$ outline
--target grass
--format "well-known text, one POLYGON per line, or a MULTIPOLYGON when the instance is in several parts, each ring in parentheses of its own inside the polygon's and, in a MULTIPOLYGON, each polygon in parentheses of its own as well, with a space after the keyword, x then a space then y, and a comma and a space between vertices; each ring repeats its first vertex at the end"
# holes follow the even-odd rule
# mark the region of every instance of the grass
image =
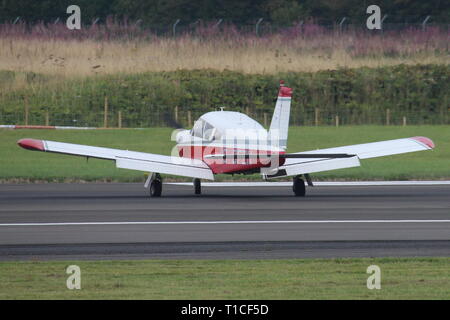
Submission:
MULTIPOLYGON (((20 138, 32 138, 93 145, 170 155, 174 142, 170 141, 171 128, 154 128, 138 130, 125 129, 61 131, 53 130, 0 130, 0 178, 2 182, 59 181, 111 181, 130 182, 143 181, 143 172, 117 169, 112 161, 89 159, 53 154, 48 154, 21 149, 16 143, 20 138)), ((435 150, 364 160, 361 167, 320 173, 312 175, 315 180, 375 180, 450 179, 450 126, 342 126, 340 127, 290 127, 288 151, 293 152, 329 147, 422 135, 433 139, 436 145, 435 150)), ((260 175, 236 175, 235 179, 253 180, 260 179, 260 175)), ((226 175, 218 175, 217 180, 227 180, 233 177, 226 175)))
POLYGON ((249 74, 261 73, 270 74, 281 72, 311 72, 341 68, 376 67, 404 64, 448 64, 448 58, 444 55, 437 55, 430 53, 423 53, 405 57, 401 56, 353 57, 342 48, 335 48, 332 52, 298 53, 297 48, 274 43, 269 45, 261 41, 249 46, 238 48, 234 45, 216 41, 205 42, 193 40, 181 40, 165 39, 155 43, 123 43, 107 42, 99 44, 95 41, 86 40, 82 42, 74 41, 65 42, 57 41, 21 40, 10 42, 0 38, 0 46, 7 48, 11 45, 11 50, 1 50, 0 55, 0 70, 27 71, 46 74, 56 74, 68 77, 77 76, 87 76, 99 74, 133 73, 202 69, 231 70, 249 74))
POLYGON ((95 34, 99 31, 83 29, 80 33, 69 33, 64 25, 41 27, 29 33, 23 26, 10 25, 0 33, 0 47, 5 49, 0 51, 0 69, 15 71, 29 71, 46 74, 57 74, 66 77, 124 73, 139 73, 151 71, 164 71, 202 69, 231 70, 246 73, 260 73, 271 74, 281 72, 303 71, 310 72, 341 68, 376 67, 400 64, 448 64, 448 43, 446 30, 432 27, 424 31, 420 29, 409 29, 382 33, 357 31, 334 32, 316 25, 307 24, 303 26, 296 26, 277 33, 258 37, 253 34, 239 32, 232 27, 226 29, 221 32, 204 30, 203 34, 185 34, 176 38, 168 37, 161 37, 143 32, 137 35, 133 35, 134 30, 127 36, 128 31, 119 26, 115 29, 117 34, 95 34))
POLYGON ((70 261, 48 262, 0 262, 0 299, 243 299, 450 299, 450 258, 378 258, 373 259, 287 260, 235 260, 217 261, 213 260, 179 261, 70 261), (67 290, 65 269, 73 263, 81 268, 81 290, 67 290), (374 264, 381 268, 381 290, 367 290, 366 281, 369 276, 366 272, 367 267, 374 264))

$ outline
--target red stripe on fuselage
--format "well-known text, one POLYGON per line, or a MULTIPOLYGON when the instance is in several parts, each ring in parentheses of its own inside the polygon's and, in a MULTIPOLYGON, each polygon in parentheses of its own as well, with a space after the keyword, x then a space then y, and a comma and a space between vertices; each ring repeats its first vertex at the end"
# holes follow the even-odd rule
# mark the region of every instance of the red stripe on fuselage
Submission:
MULTIPOLYGON (((211 169, 215 174, 224 173, 228 173, 248 171, 263 167, 269 167, 271 164, 268 156, 284 154, 286 152, 278 152, 262 150, 251 150, 235 148, 230 148, 218 146, 178 146, 179 154, 182 157, 203 160, 211 169), (247 155, 258 155, 259 158, 239 159, 234 159, 233 155, 247 155), (227 155, 227 159, 209 159, 204 157, 208 155, 227 155)), ((278 161, 278 166, 284 165, 285 159, 276 158, 275 160, 272 157, 272 161, 278 161)))

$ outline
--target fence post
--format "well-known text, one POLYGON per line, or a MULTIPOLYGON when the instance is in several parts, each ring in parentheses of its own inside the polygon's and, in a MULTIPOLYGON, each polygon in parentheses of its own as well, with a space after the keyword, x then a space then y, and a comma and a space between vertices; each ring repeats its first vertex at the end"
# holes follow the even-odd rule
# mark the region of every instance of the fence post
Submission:
POLYGON ((25 117, 25 125, 28 125, 29 115, 29 114, 28 97, 26 96, 24 97, 24 101, 25 117))
POLYGON ((268 126, 267 121, 267 114, 265 111, 263 115, 264 119, 264 126, 267 127, 268 126))
POLYGON ((342 31, 342 26, 345 21, 346 21, 347 17, 343 17, 340 23, 339 24, 339 29, 341 33, 342 31))
POLYGON ((259 18, 259 19, 256 24, 255 30, 256 34, 256 36, 259 36, 259 26, 260 24, 263 20, 263 18, 259 18))
POLYGON ((192 127, 192 121, 191 112, 189 109, 188 114, 188 127, 192 127))
POLYGON ((386 112, 386 125, 390 125, 390 109, 387 109, 386 112))
POLYGON ((406 116, 403 116, 403 126, 406 126, 407 124, 406 116))
POLYGON ((384 20, 388 17, 388 16, 386 13, 381 20, 381 30, 385 29, 383 27, 384 20))
POLYGON ((122 127, 122 113, 119 109, 118 114, 118 128, 121 129, 122 127))
POLYGON ((104 128, 107 128, 108 124, 108 98, 105 94, 104 105, 104 128))
POLYGON ((178 122, 178 106, 175 106, 174 114, 175 120, 175 122, 179 123, 178 122))
POLYGON ((318 126, 319 124, 319 108, 315 108, 315 126, 318 126))
POLYGON ((336 127, 339 127, 339 117, 337 114, 335 117, 335 121, 336 127))
POLYGON ((214 28, 218 28, 222 22, 223 20, 224 19, 219 19, 218 21, 214 26, 214 28))
POLYGON ((180 21, 180 19, 177 19, 173 25, 172 29, 173 33, 173 36, 177 35, 176 34, 176 27, 177 25, 180 21))
POLYGON ((426 25, 428 21, 431 17, 429 14, 424 20, 422 23, 422 30, 425 31, 426 29, 426 25))
POLYGON ((48 126, 49 126, 49 111, 47 110, 45 114, 45 125, 48 126))

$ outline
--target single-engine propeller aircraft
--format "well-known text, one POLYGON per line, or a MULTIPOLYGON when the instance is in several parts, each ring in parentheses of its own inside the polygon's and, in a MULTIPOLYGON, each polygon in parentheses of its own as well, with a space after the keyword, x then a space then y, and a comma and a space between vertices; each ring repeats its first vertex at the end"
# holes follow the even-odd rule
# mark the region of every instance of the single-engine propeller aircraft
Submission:
POLYGON ((32 139, 20 139, 17 144, 25 149, 103 159, 115 161, 116 167, 146 172, 150 173, 144 187, 150 188, 150 197, 160 197, 162 192, 162 174, 178 175, 193 178, 195 194, 201 194, 201 179, 214 180, 214 174, 260 173, 264 180, 293 176, 293 191, 296 196, 305 196, 305 179, 309 187, 314 185, 309 174, 318 172, 360 166, 360 160, 370 158, 433 149, 435 144, 427 137, 414 137, 293 153, 286 153, 292 90, 281 81, 277 100, 269 130, 243 113, 220 110, 206 113, 197 120, 191 130, 176 130, 172 137, 177 143, 171 156, 83 145, 32 139))

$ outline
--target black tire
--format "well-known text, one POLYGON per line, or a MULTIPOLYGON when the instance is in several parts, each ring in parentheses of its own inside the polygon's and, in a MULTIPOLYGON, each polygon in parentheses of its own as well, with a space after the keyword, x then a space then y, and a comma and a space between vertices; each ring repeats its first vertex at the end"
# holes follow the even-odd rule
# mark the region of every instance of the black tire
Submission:
POLYGON ((197 178, 196 177, 193 181, 195 194, 197 195, 201 194, 201 180, 197 178))
POLYGON ((150 196, 153 197, 160 197, 162 193, 162 182, 159 180, 153 180, 150 185, 150 196))
POLYGON ((304 180, 296 176, 293 180, 293 189, 295 196, 299 196, 304 197, 306 193, 306 189, 305 185, 304 180))

